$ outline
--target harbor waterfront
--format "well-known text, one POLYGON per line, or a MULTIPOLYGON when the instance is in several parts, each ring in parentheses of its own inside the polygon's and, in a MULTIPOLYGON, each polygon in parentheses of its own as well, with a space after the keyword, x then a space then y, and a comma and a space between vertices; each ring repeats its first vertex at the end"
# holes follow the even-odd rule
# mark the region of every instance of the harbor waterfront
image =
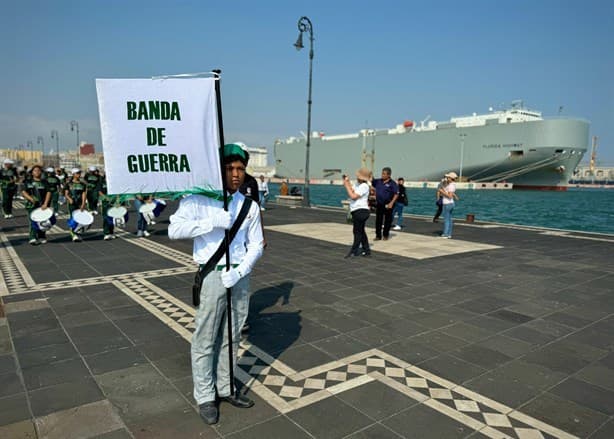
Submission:
MULTIPOLYGON (((571 187, 565 192, 544 191, 488 190, 458 190, 460 198, 453 213, 454 218, 464 218, 468 214, 474 214, 477 221, 486 221, 569 230, 614 234, 614 191, 607 189, 579 189, 571 187)), ((421 189, 407 188, 409 204, 404 210, 404 214, 432 216, 436 210, 434 189, 421 189)), ((341 201, 347 198, 346 190, 341 186, 331 185, 311 185, 312 204, 336 207, 341 207, 341 201)), ((272 196, 279 194, 279 185, 271 183, 270 188, 272 196)), ((405 225, 411 229, 411 221, 405 225)))
MULTIPOLYGON (((99 219, 78 244, 71 242, 63 216, 53 228, 46 245, 27 246, 27 213, 18 202, 12 220, 0 220, 0 438, 131 438, 328 439, 561 438, 611 439, 614 435, 613 269, 611 260, 614 238, 582 233, 554 233, 550 230, 521 230, 500 225, 457 224, 453 240, 439 239, 440 226, 425 218, 412 218, 407 231, 393 232, 389 241, 373 242, 372 256, 344 259, 353 233, 340 211, 272 206, 262 213, 268 247, 252 273, 248 332, 243 337, 236 376, 246 394, 257 403, 248 411, 222 403, 220 422, 212 427, 203 424, 191 393, 190 342, 195 325, 190 293, 195 271, 191 240, 171 241, 167 235, 168 218, 178 206, 172 201, 145 238, 135 237, 136 212, 131 209, 128 225, 116 240, 104 241, 99 219)), ((366 230, 373 237, 373 216, 366 230)))

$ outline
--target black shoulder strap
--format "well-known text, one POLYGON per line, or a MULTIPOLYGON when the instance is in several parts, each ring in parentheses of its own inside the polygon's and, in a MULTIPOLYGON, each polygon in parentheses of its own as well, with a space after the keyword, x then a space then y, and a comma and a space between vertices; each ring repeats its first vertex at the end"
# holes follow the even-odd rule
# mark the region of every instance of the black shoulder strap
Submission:
MULTIPOLYGON (((201 266, 197 272, 192 290, 193 302, 194 306, 199 306, 200 300, 200 292, 202 283, 207 275, 215 268, 225 251, 225 243, 223 239, 220 245, 214 254, 207 263, 201 266)), ((237 218, 234 223, 229 232, 229 245, 236 235, 240 227, 246 218, 252 203, 252 199, 246 197, 237 218)))
MULTIPOLYGON (((250 209, 252 203, 252 199, 246 197, 239 213, 229 232, 229 244, 232 242, 238 231, 240 227, 244 221, 250 209)), ((204 271, 211 271, 218 262, 224 253, 225 250, 224 241, 223 239, 220 245, 214 254, 206 264, 205 263, 204 271)))

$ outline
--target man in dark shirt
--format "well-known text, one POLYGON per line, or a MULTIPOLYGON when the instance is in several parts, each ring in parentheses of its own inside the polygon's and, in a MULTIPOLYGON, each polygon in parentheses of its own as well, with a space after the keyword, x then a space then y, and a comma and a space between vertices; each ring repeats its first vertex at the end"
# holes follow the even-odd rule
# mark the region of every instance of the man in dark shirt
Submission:
POLYGON ((5 159, 3 163, 3 167, 0 171, 0 184, 2 191, 2 205, 4 216, 4 218, 13 218, 12 212, 13 198, 16 194, 17 188, 18 175, 17 171, 14 167, 14 162, 10 159, 5 159))
POLYGON ((239 187, 239 192, 247 197, 251 198, 254 201, 259 204, 260 202, 258 186, 258 182, 254 177, 247 173, 245 173, 245 178, 244 183, 239 187))
POLYGON ((406 193, 406 189, 404 185, 404 178, 400 176, 397 180, 398 185, 399 195, 394 205, 393 212, 393 220, 396 215, 397 217, 396 224, 393 229, 397 231, 402 230, 403 226, 403 213, 404 207, 408 205, 408 199, 406 193))
POLYGON ((388 240, 392 221, 392 210, 399 194, 398 186, 391 178, 391 168, 384 166, 380 179, 373 179, 372 184, 376 193, 376 241, 381 239, 388 240))

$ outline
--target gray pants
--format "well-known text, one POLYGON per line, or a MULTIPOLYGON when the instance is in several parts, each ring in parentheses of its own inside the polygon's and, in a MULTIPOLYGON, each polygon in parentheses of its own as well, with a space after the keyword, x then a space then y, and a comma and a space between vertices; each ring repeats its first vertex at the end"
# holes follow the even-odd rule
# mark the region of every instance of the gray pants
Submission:
MULTIPOLYGON (((214 401, 217 394, 222 397, 230 395, 226 301, 226 289, 221 282, 221 271, 212 271, 204 279, 200 294, 200 303, 195 319, 195 330, 193 334, 191 348, 191 356, 194 390, 193 394, 197 404, 214 401)), ((233 356, 233 365, 236 370, 238 348, 241 335, 241 329, 247 317, 249 306, 249 275, 240 280, 232 289, 233 356)))

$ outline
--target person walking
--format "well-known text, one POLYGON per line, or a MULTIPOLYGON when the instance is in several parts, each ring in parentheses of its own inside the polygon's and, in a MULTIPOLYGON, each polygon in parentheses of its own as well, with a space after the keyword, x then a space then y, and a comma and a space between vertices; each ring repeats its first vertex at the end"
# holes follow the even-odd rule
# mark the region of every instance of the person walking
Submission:
POLYGON ((268 188, 268 184, 266 180, 265 179, 264 175, 261 174, 259 178, 258 185, 258 190, 260 198, 260 205, 261 211, 265 211, 266 209, 266 199, 268 196, 269 189, 268 188))
POLYGON ((344 258, 362 255, 363 256, 370 256, 371 253, 367 235, 365 230, 365 226, 370 214, 368 203, 370 188, 368 183, 370 174, 368 169, 361 168, 356 171, 357 184, 352 185, 348 176, 343 175, 343 183, 351 200, 349 206, 352 218, 353 226, 353 243, 349 252, 344 258))
POLYGON ((111 240, 116 238, 116 235, 114 233, 114 223, 113 218, 110 218, 107 213, 110 208, 113 207, 112 200, 108 195, 108 191, 106 179, 106 176, 101 176, 99 180, 97 189, 99 196, 98 198, 101 200, 101 204, 103 227, 103 240, 111 240))
POLYGON ((14 161, 10 159, 5 159, 3 162, 3 167, 0 173, 0 185, 2 192, 2 207, 5 219, 13 218, 12 210, 13 204, 13 199, 17 191, 18 174, 16 169, 14 167, 14 161))
POLYGON ((56 214, 60 213, 59 212, 59 196, 62 189, 62 185, 61 181, 55 173, 54 167, 47 167, 46 170, 46 177, 45 179, 48 185, 48 189, 51 194, 51 199, 50 203, 56 214))
POLYGON ((97 215, 98 213, 99 188, 100 176, 99 172, 96 166, 90 166, 85 176, 85 181, 87 185, 87 200, 88 208, 92 214, 97 215))
POLYGON ((442 213, 443 205, 443 197, 441 193, 441 190, 446 183, 447 181, 446 177, 444 177, 439 183, 437 187, 436 196, 436 202, 437 210, 435 215, 433 218, 433 223, 437 223, 439 218, 442 213))
POLYGON ((146 203, 153 203, 153 196, 149 194, 136 194, 134 201, 134 205, 136 212, 138 220, 137 221, 137 228, 136 237, 148 237, 151 235, 147 228, 147 221, 144 216, 140 211, 141 206, 146 203))
MULTIPOLYGON (((76 210, 85 210, 86 204, 87 185, 81 178, 81 170, 78 168, 73 168, 71 171, 72 178, 64 185, 64 194, 66 198, 69 212, 69 217, 72 217, 72 213, 76 210)), ((80 234, 75 233, 71 228, 70 233, 73 242, 78 242, 82 240, 80 234)))
POLYGON ((251 271, 263 252, 263 240, 259 208, 257 204, 249 201, 238 190, 244 180, 249 154, 234 143, 223 147, 223 160, 227 190, 232 197, 228 203, 228 211, 223 210, 223 202, 201 195, 190 195, 181 201, 178 209, 170 218, 169 239, 194 239, 193 258, 202 268, 212 257, 224 240, 225 229, 229 229, 246 202, 251 203, 247 215, 229 246, 229 257, 232 268, 227 272, 223 258, 212 264, 219 264, 204 277, 200 291, 200 304, 196 314, 191 346, 191 357, 194 388, 193 395, 199 407, 199 414, 206 424, 218 423, 219 413, 218 402, 225 402, 240 408, 249 408, 255 404, 252 400, 238 392, 232 395, 229 371, 226 290, 232 287, 232 344, 235 369, 241 328, 247 317, 249 305, 249 281, 251 271))
POLYGON ((397 184, 391 178, 391 167, 383 167, 380 179, 374 179, 372 183, 376 194, 376 241, 381 239, 388 240, 392 221, 392 209, 398 197, 399 192, 397 184))
POLYGON ((399 193, 398 197, 394 205, 393 212, 393 221, 395 216, 397 217, 397 220, 393 230, 398 231, 402 230, 403 226, 403 213, 404 207, 408 205, 408 199, 406 193, 406 189, 404 185, 404 177, 398 177, 397 181, 399 193))
POLYGON ((45 211, 48 207, 51 199, 51 193, 47 182, 42 177, 43 170, 41 165, 36 165, 32 167, 32 178, 25 182, 22 195, 26 201, 26 208, 28 212, 29 228, 29 245, 47 244, 46 232, 41 230, 35 229, 33 223, 30 219, 30 215, 35 208, 40 208, 45 211))
POLYGON ((455 206, 455 199, 457 199, 455 182, 457 178, 457 174, 455 172, 452 172, 445 174, 446 183, 440 190, 442 196, 444 223, 443 231, 441 237, 443 238, 452 239, 453 224, 452 213, 455 206))

